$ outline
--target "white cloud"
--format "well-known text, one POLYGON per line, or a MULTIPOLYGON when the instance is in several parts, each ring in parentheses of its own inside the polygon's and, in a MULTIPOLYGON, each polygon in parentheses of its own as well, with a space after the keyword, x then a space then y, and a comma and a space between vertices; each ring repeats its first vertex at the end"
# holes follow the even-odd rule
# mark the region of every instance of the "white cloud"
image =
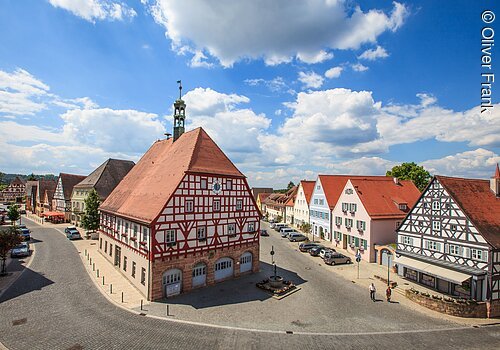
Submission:
POLYGON ((250 86, 256 86, 263 85, 273 92, 280 92, 289 90, 288 86, 282 77, 279 76, 270 80, 266 80, 261 78, 252 79, 248 79, 244 80, 244 83, 250 86))
POLYGON ((369 69, 369 68, 360 63, 355 63, 357 64, 352 64, 351 66, 353 70, 359 72, 363 72, 369 69))
POLYGON ((23 115, 33 115, 38 112, 47 108, 46 102, 46 98, 49 94, 50 87, 37 79, 28 72, 22 69, 16 69, 13 73, 9 73, 0 70, 0 113, 23 115))
POLYGON ((427 170, 436 175, 442 175, 458 177, 475 178, 489 178, 494 175, 495 167, 497 163, 500 163, 500 156, 492 151, 481 148, 456 154, 439 159, 428 160, 421 163, 427 170))
POLYGON ((326 77, 330 79, 341 77, 340 76, 343 70, 343 67, 337 66, 338 67, 333 67, 329 69, 325 72, 325 77, 326 77))
POLYGON ((319 88, 323 85, 324 79, 322 76, 314 72, 299 72, 299 75, 298 80, 303 84, 305 88, 319 88))
POLYGON ((389 170, 394 166, 398 164, 397 162, 391 161, 378 157, 362 157, 356 159, 335 163, 331 163, 326 165, 330 172, 334 174, 368 175, 385 175, 387 170, 389 170))
POLYGON ((379 58, 385 58, 389 56, 389 55, 385 49, 380 46, 378 46, 374 49, 369 49, 365 51, 357 58, 362 59, 373 61, 379 58))
POLYGON ((365 43, 376 43, 378 36, 385 32, 397 30, 403 23, 408 11, 404 5, 394 2, 391 14, 373 8, 364 13, 359 7, 352 9, 349 2, 343 1, 320 0, 300 1, 277 0, 271 1, 263 0, 247 1, 219 0, 215 6, 212 1, 202 0, 179 1, 171 0, 155 0, 147 5, 155 21, 165 28, 167 37, 171 40, 173 49, 189 46, 191 52, 202 51, 206 56, 215 58, 223 67, 230 67, 236 62, 247 59, 263 59, 266 64, 271 65, 290 62, 295 59, 308 63, 324 62, 332 57, 331 49, 356 49, 365 43))
POLYGON ((71 12, 75 15, 84 19, 90 22, 95 22, 95 20, 122 20, 135 17, 137 14, 134 9, 123 3, 110 0, 48 0, 52 6, 61 8, 71 12))

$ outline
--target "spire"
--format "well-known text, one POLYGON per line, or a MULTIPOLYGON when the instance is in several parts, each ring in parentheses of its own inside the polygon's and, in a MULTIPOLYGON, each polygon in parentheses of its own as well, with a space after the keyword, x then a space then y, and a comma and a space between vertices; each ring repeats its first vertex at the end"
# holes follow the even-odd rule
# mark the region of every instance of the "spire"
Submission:
POLYGON ((496 169, 495 173, 494 178, 499 179, 500 179, 500 170, 499 165, 497 162, 496 169))
POLYGON ((173 143, 184 133, 185 119, 185 111, 186 105, 182 98, 182 85, 181 80, 176 81, 179 85, 179 98, 174 103, 174 118, 173 139, 173 143))
POLYGON ((494 193, 496 197, 500 197, 500 170, 499 165, 497 162, 495 174, 490 180, 490 190, 494 193))

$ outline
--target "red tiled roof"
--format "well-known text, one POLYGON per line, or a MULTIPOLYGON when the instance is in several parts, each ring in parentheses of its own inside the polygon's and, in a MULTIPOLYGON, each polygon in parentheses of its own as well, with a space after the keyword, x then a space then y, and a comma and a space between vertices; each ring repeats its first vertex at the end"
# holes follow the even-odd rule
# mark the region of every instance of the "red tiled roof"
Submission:
POLYGON ((311 199, 315 184, 315 181, 309 181, 303 180, 299 183, 301 183, 308 206, 309 205, 311 199))
POLYGON ((149 223, 154 221, 181 181, 186 172, 222 175, 244 178, 244 176, 234 165, 201 127, 182 134, 174 143, 172 138, 168 140, 160 140, 155 142, 100 206, 100 210, 149 223))
POLYGON ((262 203, 273 193, 258 193, 258 197, 261 203, 262 203))
POLYGON ((61 179, 63 188, 64 195, 64 199, 68 201, 69 200, 71 199, 71 195, 73 190, 73 187, 82 181, 86 178, 86 176, 71 174, 64 173, 60 173, 59 179, 60 178, 61 179))
POLYGON ((37 192, 38 190, 37 198, 41 201, 39 202, 43 201, 45 193, 46 190, 53 191, 55 191, 57 184, 57 182, 53 180, 40 180, 38 181, 37 192))
POLYGON ((288 198, 285 203, 285 206, 292 206, 293 208, 295 201, 297 195, 298 187, 299 186, 295 186, 291 188, 287 193, 288 198))
POLYGON ((413 207, 419 198, 421 193, 411 180, 401 180, 394 182, 392 177, 380 176, 381 177, 359 178, 354 178, 350 179, 366 211, 372 219, 382 219, 399 218, 403 219, 406 215, 409 208, 413 207), (400 211, 399 204, 407 204, 408 209, 400 211))
POLYGON ((324 194, 325 192, 326 199, 331 210, 333 210, 343 190, 348 179, 362 178, 367 179, 373 178, 377 179, 380 178, 384 178, 388 179, 392 182, 392 177, 380 176, 366 176, 344 175, 318 175, 320 179, 323 189, 324 194))
POLYGON ((496 197, 490 188, 489 180, 470 179, 439 176, 434 176, 458 204, 480 233, 488 243, 497 249, 500 249, 500 198, 496 197))

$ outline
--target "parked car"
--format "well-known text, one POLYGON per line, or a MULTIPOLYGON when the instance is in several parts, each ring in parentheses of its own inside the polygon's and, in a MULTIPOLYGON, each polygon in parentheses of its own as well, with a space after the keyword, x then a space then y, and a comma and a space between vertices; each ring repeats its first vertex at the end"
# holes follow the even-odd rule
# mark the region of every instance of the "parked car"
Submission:
POLYGON ((65 228, 65 232, 68 239, 73 240, 77 239, 81 239, 81 236, 79 232, 75 226, 70 226, 65 228))
POLYGON ((24 209, 20 209, 19 212, 19 214, 26 214, 26 210, 24 209))
POLYGON ((31 234, 30 236, 31 231, 29 229, 25 228, 21 228, 17 230, 21 235, 23 237, 24 241, 29 241, 31 238, 31 234))
POLYGON ((318 256, 321 249, 325 248, 324 247, 323 245, 319 245, 310 249, 309 250, 309 254, 312 256, 318 256))
POLYGON ((328 256, 335 252, 336 252, 335 249, 328 248, 324 248, 320 250, 319 255, 320 257, 324 259, 326 255, 327 256, 328 256))
POLYGON ((297 231, 291 228, 285 228, 287 229, 282 229, 280 232, 282 238, 287 238, 289 234, 294 233, 298 233, 297 231))
POLYGON ((306 243, 301 243, 299 246, 299 250, 302 252, 307 252, 311 249, 315 247, 320 246, 320 244, 318 243, 313 243, 310 242, 306 243))
POLYGON ((265 236, 265 237, 269 236, 269 233, 266 231, 268 230, 262 229, 260 231, 260 236, 265 236))
POLYGON ((25 224, 21 224, 17 226, 19 229, 27 229, 27 226, 25 224))
POLYGON ((307 238, 306 236, 302 234, 297 232, 298 233, 293 232, 291 233, 289 233, 288 236, 289 241, 293 242, 302 241, 306 240, 307 238))
POLYGON ((347 264, 351 264, 352 262, 351 258, 348 257, 340 253, 336 252, 335 253, 329 254, 324 258, 324 262, 329 265, 343 264, 343 263, 347 264))
POLYGON ((29 243, 27 242, 22 242, 22 243, 11 249, 11 258, 20 257, 25 257, 29 256, 31 252, 30 251, 29 243))
POLYGON ((274 227, 275 230, 279 232, 280 232, 281 229, 285 227, 288 227, 287 224, 283 223, 276 223, 274 227))

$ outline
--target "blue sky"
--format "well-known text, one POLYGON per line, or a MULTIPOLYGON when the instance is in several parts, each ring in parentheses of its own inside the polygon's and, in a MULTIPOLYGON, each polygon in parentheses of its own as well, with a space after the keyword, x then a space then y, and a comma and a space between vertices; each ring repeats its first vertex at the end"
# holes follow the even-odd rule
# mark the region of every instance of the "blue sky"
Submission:
MULTIPOLYGON (((480 113, 481 57, 481 13, 486 9, 500 14, 500 7, 496 1, 345 1, 339 0, 277 1, 139 0, 132 1, 109 0, 3 0, 0 6, 0 172, 70 173, 87 174, 109 157, 138 160, 151 144, 172 128, 172 104, 178 93, 176 81, 182 78, 184 99, 187 103, 188 129, 202 125, 247 177, 251 185, 283 186, 291 180, 312 179, 319 173, 385 174, 385 170, 403 161, 416 161, 436 174, 473 177, 490 177, 500 159, 500 105, 496 104, 491 113, 480 113)), ((494 47, 492 72, 496 71, 496 51, 494 47)), ((497 102, 498 92, 493 84, 493 103, 497 102)))

